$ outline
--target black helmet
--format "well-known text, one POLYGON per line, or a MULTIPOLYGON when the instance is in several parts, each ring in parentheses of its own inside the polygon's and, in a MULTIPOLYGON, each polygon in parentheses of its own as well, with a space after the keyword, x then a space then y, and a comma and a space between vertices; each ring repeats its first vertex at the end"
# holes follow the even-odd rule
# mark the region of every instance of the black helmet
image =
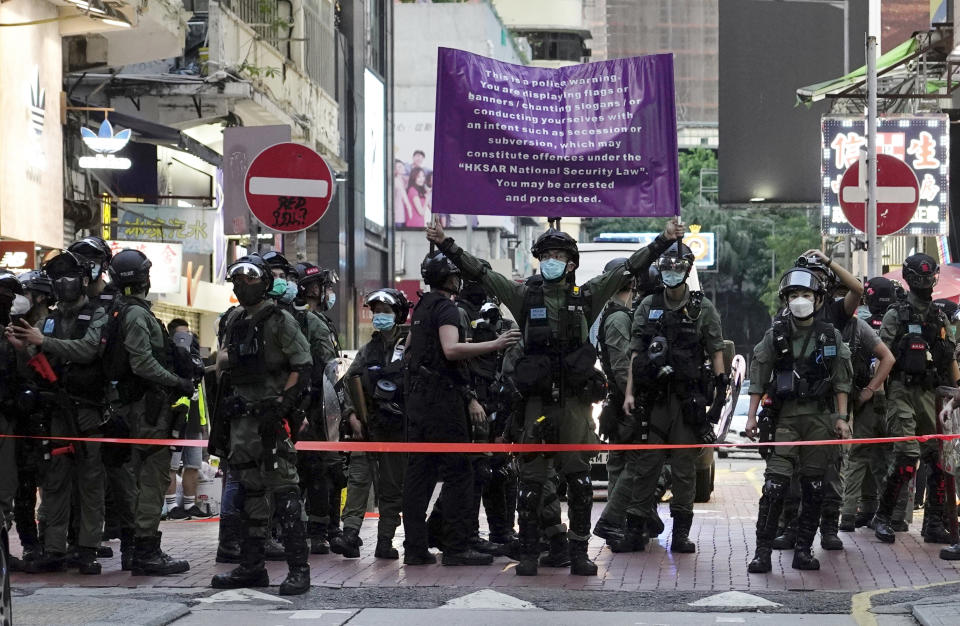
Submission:
POLYGON ((47 300, 48 304, 53 304, 56 300, 53 287, 53 282, 47 274, 42 270, 32 270, 18 275, 18 279, 24 291, 33 291, 47 296, 47 300))
POLYGON ((403 292, 394 288, 384 288, 373 292, 366 297, 364 303, 364 307, 370 307, 377 302, 381 302, 386 304, 391 307, 396 316, 396 325, 402 325, 406 321, 411 307, 410 303, 403 292))
POLYGON ((443 288, 448 278, 452 275, 460 275, 461 271, 450 259, 441 252, 436 251, 427 255, 424 259, 421 265, 421 275, 425 283, 432 288, 443 288))
POLYGON ((607 273, 616 269, 621 266, 624 271, 627 271, 626 266, 628 259, 624 257, 618 257, 611 260, 605 265, 603 269, 603 273, 607 273))
POLYGON ((937 282, 939 275, 939 265, 933 258, 928 255, 922 253, 918 253, 910 256, 904 261, 902 269, 902 275, 905 281, 911 290, 924 289, 932 289, 937 282))
POLYGON ((568 234, 560 230, 554 228, 550 228, 537 238, 531 249, 531 253, 535 258, 540 259, 544 253, 550 250, 561 250, 567 252, 570 260, 579 268, 579 253, 577 242, 568 234))
POLYGON ((660 275, 660 281, 667 287, 677 287, 685 282, 693 268, 695 260, 695 256, 691 249, 680 241, 675 241, 657 260, 656 265, 660 275), (668 271, 683 272, 683 280, 673 285, 668 284, 664 281, 663 274, 668 271))
POLYGON ((12 300, 15 294, 23 295, 23 287, 16 274, 13 273, 8 270, 0 270, 0 297, 5 296, 7 299, 12 300))
POLYGON ((808 268, 800 267, 795 267, 786 271, 781 280, 779 290, 779 297, 784 300, 790 292, 801 289, 813 291, 815 295, 823 297, 826 290, 820 277, 808 268))
POLYGON ((289 274, 296 279, 302 296, 305 286, 313 282, 319 282, 323 288, 335 286, 339 280, 338 274, 335 270, 323 269, 314 264, 307 262, 301 262, 292 268, 289 274))
POLYGON ((953 301, 945 298, 933 300, 932 304, 945 314, 948 322, 952 324, 960 321, 960 305, 953 301))
POLYGON ((825 290, 832 291, 837 282, 836 274, 816 255, 798 257, 795 263, 795 267, 804 268, 813 271, 823 282, 825 290))
POLYGON ((492 301, 488 301, 481 307, 480 312, 481 317, 491 323, 494 323, 502 319, 502 313, 497 303, 492 301))
POLYGON ((111 282, 126 293, 128 288, 144 286, 149 290, 151 262, 142 251, 132 249, 123 249, 112 258, 108 271, 111 282))
POLYGON ((268 287, 272 285, 273 277, 270 266, 266 262, 259 254, 251 254, 238 259, 227 268, 226 278, 229 280, 241 275, 258 279, 268 287))
POLYGON ((69 251, 61 251, 60 253, 46 261, 42 266, 42 270, 50 280, 54 282, 60 278, 68 276, 79 276, 84 277, 89 276, 89 269, 93 264, 85 258, 73 253, 69 251))
POLYGON ((271 270, 278 269, 284 272, 285 275, 295 271, 295 269, 287 260, 284 256, 275 250, 270 250, 259 255, 271 270))
POLYGON ((889 279, 880 276, 868 279, 864 286, 864 300, 873 315, 878 315, 883 313, 897 300, 895 283, 889 279))
POLYGON ((94 266, 93 269, 96 275, 91 277, 94 280, 98 279, 102 273, 107 267, 112 257, 112 251, 108 244, 101 237, 94 235, 89 235, 72 243, 68 246, 67 250, 84 258, 92 262, 94 266))

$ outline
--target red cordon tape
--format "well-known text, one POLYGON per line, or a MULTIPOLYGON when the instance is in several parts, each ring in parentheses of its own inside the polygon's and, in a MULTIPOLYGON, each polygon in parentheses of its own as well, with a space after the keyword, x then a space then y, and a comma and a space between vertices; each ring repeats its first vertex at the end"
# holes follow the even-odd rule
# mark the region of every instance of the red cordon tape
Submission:
MULTIPOLYGON (((301 441, 296 443, 296 449, 304 451, 450 453, 525 453, 583 451, 601 452, 605 451, 710 448, 754 448, 758 446, 805 446, 865 444, 883 444, 908 441, 924 442, 938 440, 946 441, 960 439, 960 434, 932 434, 925 435, 879 438, 843 439, 786 442, 750 443, 676 444, 490 444, 456 443, 392 442, 345 442, 301 441)), ((58 441, 75 441, 147 446, 206 447, 209 443, 204 439, 148 439, 120 438, 44 437, 0 434, 0 438, 51 439, 58 441)))

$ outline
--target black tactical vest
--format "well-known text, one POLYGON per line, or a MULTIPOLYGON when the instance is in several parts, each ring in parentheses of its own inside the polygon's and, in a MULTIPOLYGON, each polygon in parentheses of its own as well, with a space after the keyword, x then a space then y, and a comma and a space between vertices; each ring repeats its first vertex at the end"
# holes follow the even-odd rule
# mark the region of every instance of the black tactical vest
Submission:
POLYGON ((931 386, 935 384, 936 371, 944 372, 948 371, 953 355, 953 344, 948 338, 946 317, 940 310, 931 305, 925 315, 916 310, 907 302, 902 302, 895 305, 898 318, 898 329, 897 338, 894 342, 894 354, 896 361, 893 367, 893 372, 913 377, 924 376, 931 378, 926 382, 931 386))
POLYGON ((827 322, 816 319, 810 331, 810 341, 814 343, 815 349, 806 357, 797 360, 792 348, 792 337, 793 329, 789 320, 780 318, 773 324, 773 340, 776 357, 773 374, 772 391, 778 400, 804 400, 825 399, 832 390, 832 366, 838 351, 834 326, 827 322))
MULTIPOLYGON (((469 385, 469 376, 465 363, 448 361, 444 355, 439 337, 439 330, 435 321, 435 312, 441 303, 450 300, 443 293, 432 291, 422 295, 414 310, 411 322, 411 341, 409 347, 404 353, 411 375, 422 379, 435 374, 458 386, 469 385), (426 372, 421 368, 426 368, 426 372)), ((465 330, 460 328, 461 338, 465 330)))
MULTIPOLYGON (((93 400, 101 400, 105 392, 105 381, 102 369, 94 363, 77 364, 48 355, 48 359, 63 387, 69 394, 93 400)), ((76 320, 71 331, 67 333, 63 327, 63 312, 58 309, 53 310, 43 322, 41 331, 44 336, 58 339, 73 340, 82 339, 86 334, 95 312, 99 307, 99 303, 87 302, 76 314, 76 320)))
POLYGON ((646 349, 658 336, 666 339, 667 351, 666 364, 673 368, 672 380, 680 382, 699 382, 703 379, 704 366, 707 356, 697 329, 697 322, 700 316, 703 297, 703 293, 699 291, 690 292, 687 304, 680 309, 672 310, 667 308, 663 291, 653 294, 651 304, 641 337, 644 348, 637 357, 642 363, 646 356, 646 349))
POLYGON ((262 381, 267 374, 264 352, 265 326, 267 319, 275 315, 282 315, 282 310, 276 305, 268 304, 253 316, 248 316, 243 308, 237 307, 228 312, 229 317, 223 325, 224 343, 227 347, 232 384, 251 385, 262 381))

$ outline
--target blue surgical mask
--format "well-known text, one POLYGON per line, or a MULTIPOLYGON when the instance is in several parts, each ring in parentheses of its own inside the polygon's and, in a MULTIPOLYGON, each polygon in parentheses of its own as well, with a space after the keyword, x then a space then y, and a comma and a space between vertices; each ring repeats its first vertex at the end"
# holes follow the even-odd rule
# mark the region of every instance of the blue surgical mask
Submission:
POLYGON ((372 324, 374 328, 379 331, 384 331, 389 330, 395 326, 395 315, 392 313, 374 313, 372 324))
POLYGON ((280 302, 284 304, 290 304, 294 302, 298 294, 299 289, 297 284, 293 282, 286 282, 286 290, 280 298, 280 302))
POLYGON ((862 320, 868 321, 872 318, 872 314, 868 306, 862 305, 857 308, 856 314, 858 318, 862 320))
POLYGON ((268 295, 274 298, 279 298, 286 292, 287 286, 287 281, 282 278, 274 278, 273 284, 268 292, 268 295))
POLYGON ((553 281, 559 279, 564 275, 566 268, 566 262, 556 259, 548 259, 541 262, 540 267, 540 271, 546 281, 553 281))
POLYGON ((687 275, 683 272, 672 270, 665 270, 661 272, 661 277, 664 285, 669 288, 673 288, 677 287, 683 283, 687 275))
POLYGON ((336 297, 335 293, 329 293, 326 298, 325 305, 323 306, 323 310, 328 311, 332 309, 336 302, 336 297))

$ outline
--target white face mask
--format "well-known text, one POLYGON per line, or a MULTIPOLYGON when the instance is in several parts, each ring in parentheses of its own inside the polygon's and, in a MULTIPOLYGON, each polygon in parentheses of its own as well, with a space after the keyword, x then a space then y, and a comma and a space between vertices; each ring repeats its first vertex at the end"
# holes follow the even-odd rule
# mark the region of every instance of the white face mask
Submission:
POLYGON ((799 297, 789 302, 789 308, 793 317, 799 320, 805 320, 813 315, 815 308, 814 300, 804 297, 799 297))

